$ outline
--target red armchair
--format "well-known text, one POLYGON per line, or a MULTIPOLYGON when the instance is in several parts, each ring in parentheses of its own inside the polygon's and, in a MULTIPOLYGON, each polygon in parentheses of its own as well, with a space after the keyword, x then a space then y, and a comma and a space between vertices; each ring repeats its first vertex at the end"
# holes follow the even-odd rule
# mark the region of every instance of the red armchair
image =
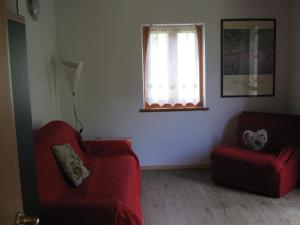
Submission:
POLYGON ((283 196, 293 189, 298 182, 299 172, 299 152, 297 148, 299 141, 300 116, 278 114, 247 112, 243 112, 239 117, 237 137, 237 143, 225 146, 221 146, 213 150, 211 155, 212 163, 212 178, 215 183, 231 186, 274 197, 279 197, 283 196), (255 130, 263 128, 267 130, 269 135, 270 141, 267 150, 262 152, 251 151, 243 147, 241 139, 242 133, 245 129, 255 130))
POLYGON ((142 225, 142 216, 140 202, 140 187, 141 179, 139 162, 132 150, 129 142, 125 140, 103 140, 81 141, 74 129, 64 122, 60 121, 53 121, 41 128, 35 132, 36 160, 36 167, 40 207, 41 211, 41 220, 44 225, 50 225, 55 224, 66 225, 70 224, 75 225, 142 225), (76 187, 69 183, 65 178, 56 161, 52 149, 52 145, 69 143, 91 172, 89 177, 86 178, 80 186, 76 187))

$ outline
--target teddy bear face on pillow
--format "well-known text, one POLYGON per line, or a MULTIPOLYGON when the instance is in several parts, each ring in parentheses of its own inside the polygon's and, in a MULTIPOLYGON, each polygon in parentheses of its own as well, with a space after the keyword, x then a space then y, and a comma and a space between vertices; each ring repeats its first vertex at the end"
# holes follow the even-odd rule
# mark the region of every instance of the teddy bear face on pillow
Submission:
POLYGON ((265 129, 261 129, 256 131, 249 130, 245 130, 242 135, 242 140, 244 145, 249 149, 255 151, 259 151, 263 150, 268 142, 268 134, 266 130, 265 129))

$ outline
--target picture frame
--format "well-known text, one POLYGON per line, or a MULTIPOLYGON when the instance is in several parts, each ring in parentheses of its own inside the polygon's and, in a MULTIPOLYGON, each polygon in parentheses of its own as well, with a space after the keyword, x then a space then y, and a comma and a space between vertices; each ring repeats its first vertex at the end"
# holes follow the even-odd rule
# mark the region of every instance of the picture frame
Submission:
POLYGON ((221 97, 270 97, 275 96, 275 71, 276 49, 276 19, 222 19, 221 22, 221 97))
POLYGON ((18 10, 18 0, 6 0, 7 4, 7 10, 10 12, 17 14, 19 13, 18 10))

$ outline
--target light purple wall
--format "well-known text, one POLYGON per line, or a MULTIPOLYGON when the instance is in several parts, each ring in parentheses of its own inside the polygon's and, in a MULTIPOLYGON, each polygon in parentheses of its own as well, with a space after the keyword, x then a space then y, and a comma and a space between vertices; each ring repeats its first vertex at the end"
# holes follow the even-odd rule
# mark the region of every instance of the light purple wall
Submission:
POLYGON ((300 40, 300 13, 299 15, 300 4, 299 0, 292 0, 291 3, 291 25, 290 30, 291 38, 290 47, 291 51, 290 58, 290 101, 290 112, 296 114, 300 114, 300 40))
POLYGON ((57 106, 52 101, 50 76, 52 76, 49 67, 51 57, 57 57, 57 45, 55 3, 53 0, 45 0, 41 2, 40 10, 41 12, 39 20, 33 21, 27 9, 27 1, 19 1, 19 13, 25 17, 26 23, 26 32, 27 44, 29 79, 32 117, 33 127, 37 128, 51 120, 56 119, 55 111, 57 106))
MULTIPOLYGON (((288 108, 289 88, 288 70, 289 54, 289 6, 288 1, 276 0, 139 0, 91 0, 87 1, 77 0, 57 0, 57 29, 60 55, 69 59, 77 60, 82 59, 85 63, 83 73, 78 92, 79 115, 85 125, 84 136, 89 137, 103 136, 107 137, 128 136, 133 138, 134 148, 143 166, 208 164, 210 152, 214 146, 233 138, 236 127, 236 115, 245 110, 275 112, 286 112, 288 108), (206 88, 208 112, 177 112, 143 113, 139 112, 143 105, 142 95, 143 91, 141 49, 141 24, 154 23, 195 23, 205 23, 206 33, 206 88), (276 93, 276 97, 258 98, 220 98, 220 22, 221 18, 277 18, 277 24, 276 93)), ((67 84, 62 79, 61 88, 61 103, 63 119, 72 122, 71 97, 67 84)))

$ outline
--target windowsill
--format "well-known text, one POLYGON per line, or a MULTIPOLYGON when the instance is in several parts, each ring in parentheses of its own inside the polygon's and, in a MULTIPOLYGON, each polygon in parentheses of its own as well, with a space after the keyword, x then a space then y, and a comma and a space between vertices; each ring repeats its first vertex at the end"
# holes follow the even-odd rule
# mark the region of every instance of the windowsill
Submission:
POLYGON ((192 108, 161 108, 145 109, 141 109, 138 111, 143 112, 164 112, 185 111, 207 111, 210 109, 207 107, 194 107, 192 108))

